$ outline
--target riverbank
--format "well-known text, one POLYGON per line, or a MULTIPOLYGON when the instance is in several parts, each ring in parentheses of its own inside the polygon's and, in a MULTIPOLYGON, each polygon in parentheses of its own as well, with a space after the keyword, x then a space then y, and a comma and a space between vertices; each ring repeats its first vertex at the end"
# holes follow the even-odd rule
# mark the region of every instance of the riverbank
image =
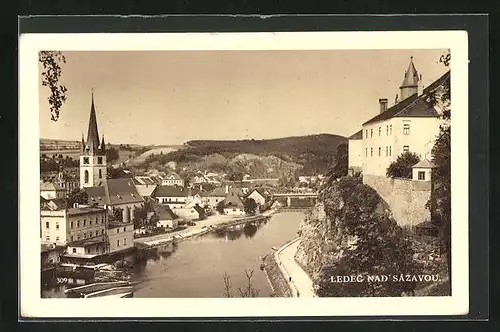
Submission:
POLYGON ((179 231, 147 237, 133 239, 136 247, 140 248, 155 247, 175 241, 177 242, 197 236, 200 236, 221 228, 233 226, 244 223, 255 221, 259 221, 265 218, 269 218, 276 211, 272 210, 268 210, 261 214, 252 216, 239 217, 223 215, 219 215, 209 216, 207 219, 196 222, 196 225, 179 231))

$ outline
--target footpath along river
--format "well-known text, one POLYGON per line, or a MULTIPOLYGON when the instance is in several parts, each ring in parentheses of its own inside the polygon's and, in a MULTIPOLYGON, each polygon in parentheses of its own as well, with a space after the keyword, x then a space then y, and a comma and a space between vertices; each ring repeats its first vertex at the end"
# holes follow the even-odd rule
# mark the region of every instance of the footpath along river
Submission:
POLYGON ((272 293, 264 274, 260 269, 261 257, 273 251, 271 247, 278 247, 297 236, 300 222, 305 218, 304 214, 300 212, 282 212, 274 215, 268 220, 255 226, 240 226, 218 230, 207 234, 180 242, 172 252, 160 253, 134 269, 133 280, 142 282, 136 286, 134 297, 144 298, 181 297, 223 297, 224 291, 224 283, 223 276, 225 272, 231 279, 233 297, 238 297, 238 287, 244 287, 246 282, 245 269, 254 271, 252 282, 253 286, 259 290, 259 296, 267 297, 272 293))

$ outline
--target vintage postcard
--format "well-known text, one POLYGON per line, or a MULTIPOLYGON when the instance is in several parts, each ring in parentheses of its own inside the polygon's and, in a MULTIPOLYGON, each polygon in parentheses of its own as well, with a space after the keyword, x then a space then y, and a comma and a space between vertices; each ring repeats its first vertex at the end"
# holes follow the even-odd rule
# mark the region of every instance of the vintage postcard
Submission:
POLYGON ((468 310, 468 111, 467 32, 458 31, 379 32, 115 34, 25 34, 20 37, 20 300, 21 317, 181 317, 435 315, 467 314, 468 310))

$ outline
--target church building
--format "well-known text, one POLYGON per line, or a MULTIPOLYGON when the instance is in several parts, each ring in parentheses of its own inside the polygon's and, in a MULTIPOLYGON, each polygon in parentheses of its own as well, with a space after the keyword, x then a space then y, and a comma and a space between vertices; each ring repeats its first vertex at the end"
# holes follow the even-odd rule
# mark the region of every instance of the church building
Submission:
POLYGON ((106 179, 107 172, 106 161, 106 156, 104 136, 100 142, 99 136, 93 95, 92 93, 92 101, 90 115, 87 138, 86 143, 83 136, 82 137, 80 155, 80 188, 101 186, 106 179))

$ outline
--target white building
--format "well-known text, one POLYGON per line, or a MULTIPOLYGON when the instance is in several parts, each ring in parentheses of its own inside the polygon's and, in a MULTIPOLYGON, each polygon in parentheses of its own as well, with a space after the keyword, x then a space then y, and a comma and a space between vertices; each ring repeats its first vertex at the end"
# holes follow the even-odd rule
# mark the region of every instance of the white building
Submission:
MULTIPOLYGON (((450 73, 448 72, 424 89, 421 84, 421 79, 416 70, 412 60, 411 60, 400 90, 401 100, 396 102, 392 107, 388 107, 388 99, 379 99, 379 114, 362 124, 362 174, 386 177, 386 171, 391 162, 395 161, 398 156, 405 152, 416 153, 421 159, 430 158, 431 150, 433 146, 441 124, 439 108, 431 106, 427 100, 430 93, 438 93, 450 73)), ((358 151, 356 147, 352 152, 349 148, 349 160, 356 164, 358 151)))
POLYGON ((266 195, 262 192, 261 192, 257 189, 255 189, 250 192, 250 194, 245 198, 252 198, 258 205, 263 206, 266 202, 266 195))
POLYGON ((363 132, 364 131, 360 130, 348 138, 348 174, 353 175, 356 173, 360 173, 362 170, 362 163, 363 157, 362 159, 363 143, 362 139, 363 137, 363 132))
POLYGON ((174 173, 170 173, 163 178, 162 181, 161 185, 164 186, 177 186, 184 187, 184 179, 181 178, 178 174, 174 173))
POLYGON ((94 247, 98 249, 100 253, 104 253, 106 249, 103 237, 104 236, 107 223, 107 211, 101 208, 88 206, 69 208, 60 208, 52 210, 48 204, 46 208, 41 209, 40 213, 41 227, 41 239, 42 243, 50 243, 61 246, 64 246, 78 241, 82 242, 95 242, 94 247))

